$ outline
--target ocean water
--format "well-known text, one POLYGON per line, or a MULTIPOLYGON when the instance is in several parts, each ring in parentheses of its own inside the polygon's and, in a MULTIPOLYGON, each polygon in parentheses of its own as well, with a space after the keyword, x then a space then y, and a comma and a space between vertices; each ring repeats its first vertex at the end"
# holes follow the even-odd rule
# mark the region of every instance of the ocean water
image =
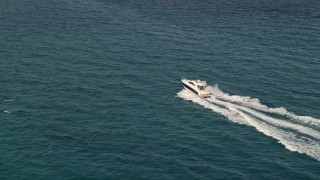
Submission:
POLYGON ((47 1, 25 0, 1 0, 0 6, 0 179, 239 179, 320 179, 320 0, 228 0, 172 0, 168 1, 92 0, 61 0, 47 1), (214 96, 206 101, 183 89, 180 81, 181 77, 206 80, 214 96))

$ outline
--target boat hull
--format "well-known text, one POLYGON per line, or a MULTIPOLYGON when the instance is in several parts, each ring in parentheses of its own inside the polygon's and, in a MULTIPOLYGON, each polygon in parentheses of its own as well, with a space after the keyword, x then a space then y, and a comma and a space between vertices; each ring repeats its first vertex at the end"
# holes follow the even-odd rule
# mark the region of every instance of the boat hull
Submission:
POLYGON ((203 98, 211 97, 210 96, 210 94, 199 94, 199 92, 194 89, 186 83, 182 82, 183 85, 185 89, 186 89, 203 98))
POLYGON ((184 83, 182 83, 184 87, 185 88, 198 95, 199 95, 198 92, 186 84, 184 83))

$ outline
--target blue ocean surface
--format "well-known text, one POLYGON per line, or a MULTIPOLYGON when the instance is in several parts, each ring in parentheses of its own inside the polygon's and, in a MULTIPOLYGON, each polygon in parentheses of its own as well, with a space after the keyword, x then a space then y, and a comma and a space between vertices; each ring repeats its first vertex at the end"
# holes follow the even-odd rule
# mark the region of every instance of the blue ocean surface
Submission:
POLYGON ((0 0, 0 179, 215 179, 320 179, 320 0, 158 0, 61 0, 47 1, 25 0, 0 0), (213 95, 206 101, 183 89, 180 81, 181 77, 206 80, 213 95))

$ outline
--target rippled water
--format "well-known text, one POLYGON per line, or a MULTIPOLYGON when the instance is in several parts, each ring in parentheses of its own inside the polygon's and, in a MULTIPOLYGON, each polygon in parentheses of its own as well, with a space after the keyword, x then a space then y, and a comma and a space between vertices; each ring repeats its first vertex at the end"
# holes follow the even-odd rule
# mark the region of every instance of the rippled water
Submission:
POLYGON ((215 179, 224 178, 255 179, 320 179, 319 153, 320 83, 320 3, 315 0, 246 1, 196 0, 149 1, 77 0, 36 1, 32 0, 3 0, 0 7, 0 116, 0 179, 7 179, 121 179, 215 179), (206 108, 183 90, 179 80, 182 76, 192 79, 205 79, 211 86, 218 84, 220 89, 213 90, 218 95, 207 107, 217 106, 231 112, 231 116, 206 108), (270 110, 288 114, 276 114, 270 110), (293 120, 299 116, 301 120, 293 120))

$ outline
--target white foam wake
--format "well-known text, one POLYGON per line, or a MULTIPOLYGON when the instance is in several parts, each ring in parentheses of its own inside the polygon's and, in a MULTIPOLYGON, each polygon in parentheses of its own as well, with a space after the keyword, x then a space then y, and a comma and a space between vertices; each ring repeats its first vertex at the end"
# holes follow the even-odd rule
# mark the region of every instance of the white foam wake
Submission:
POLYGON ((306 125, 311 125, 315 126, 320 127, 320 119, 315 118, 308 116, 299 116, 292 112, 290 112, 286 109, 282 107, 274 108, 270 108, 265 105, 261 104, 260 100, 256 98, 252 98, 248 96, 231 95, 220 90, 217 84, 214 87, 210 86, 208 87, 213 96, 219 99, 231 102, 240 104, 240 105, 255 109, 266 112, 280 115, 285 116, 300 123, 302 123, 306 125))
POLYGON ((229 107, 236 109, 246 112, 257 118, 258 118, 264 121, 269 124, 280 127, 294 130, 300 133, 311 136, 320 140, 320 132, 316 130, 309 127, 306 127, 302 125, 293 123, 282 119, 277 118, 273 118, 257 111, 256 110, 245 107, 235 104, 233 104, 229 102, 225 102, 217 99, 213 97, 207 100, 209 101, 219 105, 225 106, 227 108, 231 108, 229 107))
MULTIPOLYGON (((240 99, 244 97, 239 96, 238 100, 225 98, 223 100, 216 98, 221 96, 217 95, 213 97, 206 100, 202 99, 196 95, 189 91, 185 89, 176 94, 180 97, 186 100, 189 100, 203 106, 216 112, 226 117, 230 120, 237 123, 244 124, 255 127, 259 131, 266 135, 278 140, 278 142, 284 145, 288 150, 306 154, 320 161, 320 132, 317 130, 312 128, 312 126, 304 125, 296 123, 283 119, 275 118, 263 113, 259 112, 264 110, 269 113, 276 113, 283 116, 288 117, 287 114, 281 114, 277 112, 269 112, 268 107, 260 103, 258 99, 248 98, 244 102, 243 100, 247 98, 240 99)), ((228 97, 227 93, 223 93, 225 97, 228 97)), ((317 120, 314 117, 313 120, 317 120)), ((316 125, 313 122, 312 125, 316 125)), ((220 90, 221 94, 223 92, 220 90)))

